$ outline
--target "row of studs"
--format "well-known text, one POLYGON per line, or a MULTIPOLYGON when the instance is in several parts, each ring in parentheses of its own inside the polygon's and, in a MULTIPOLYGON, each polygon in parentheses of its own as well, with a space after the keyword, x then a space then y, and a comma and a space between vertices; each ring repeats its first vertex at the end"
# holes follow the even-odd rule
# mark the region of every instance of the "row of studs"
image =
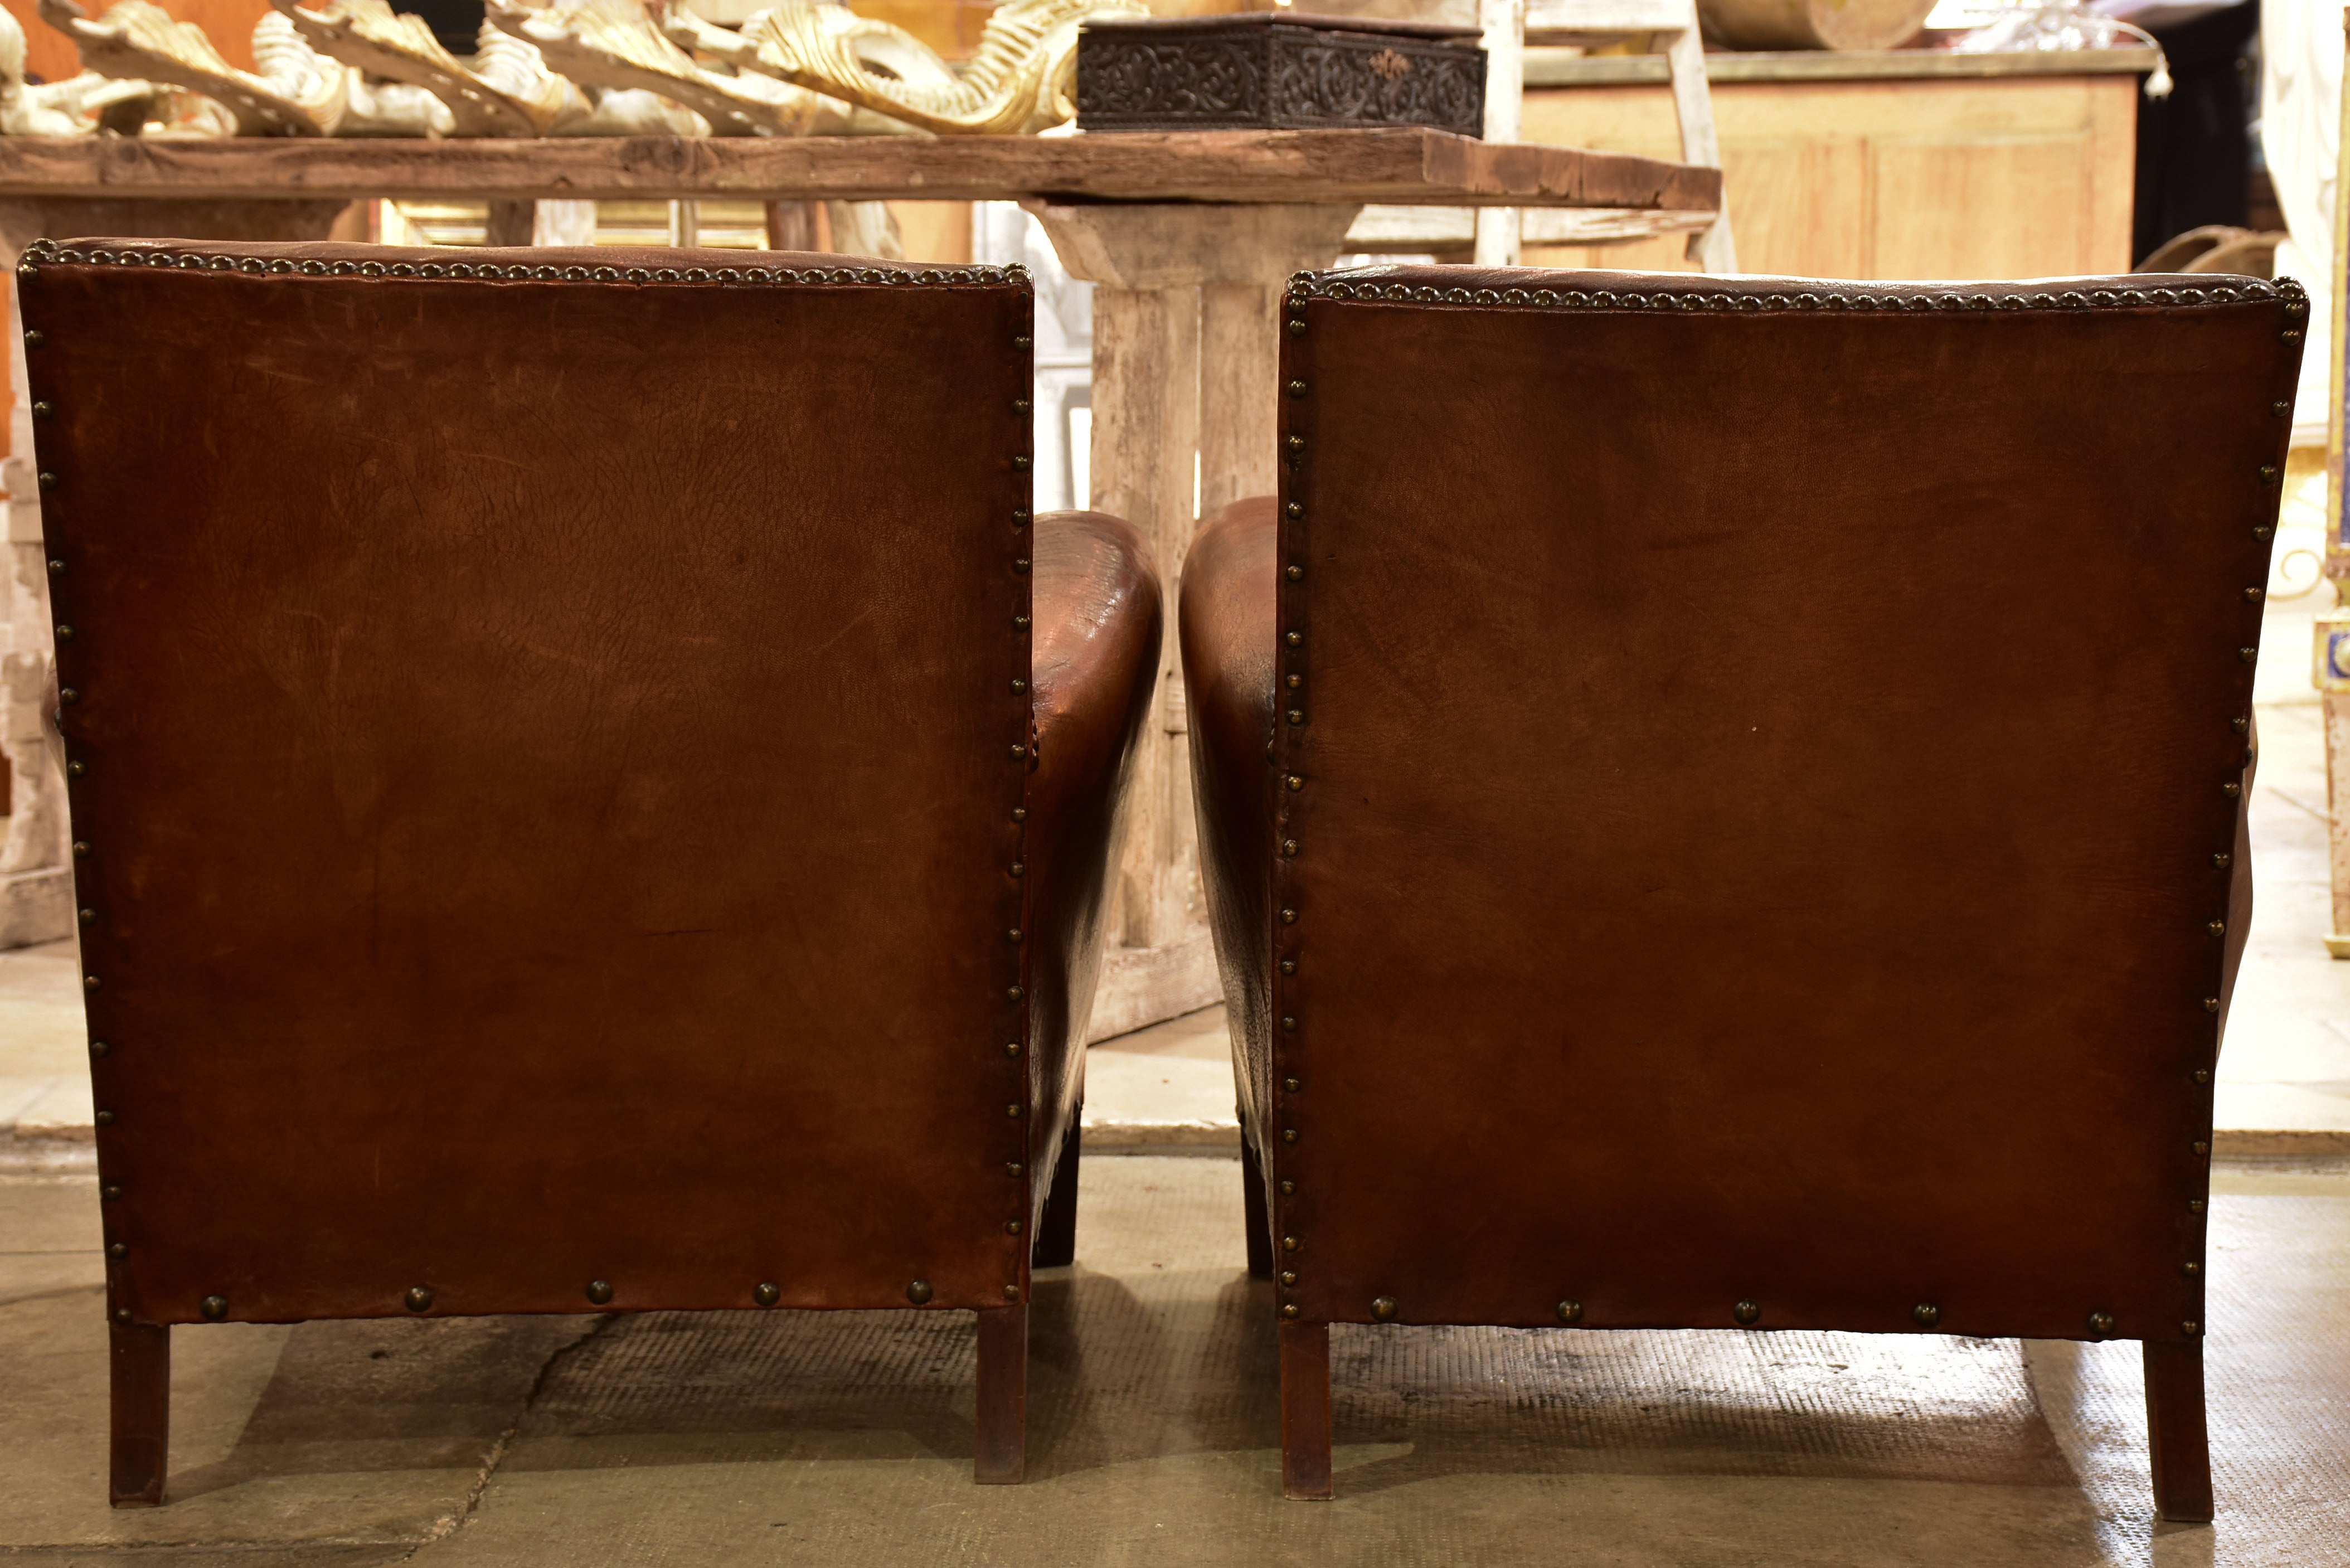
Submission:
POLYGON ((2295 279, 2241 279, 2205 287, 2137 286, 2032 294, 1998 294, 1893 290, 1883 294, 1821 294, 1810 290, 1757 293, 1707 287, 1697 282, 1652 292, 1534 288, 1467 288, 1347 281, 1360 273, 1306 271, 1292 275, 1291 296, 1384 302, 1614 310, 1638 309, 1753 311, 1970 311, 2213 306, 2276 299, 2305 304, 2306 295, 2295 279))
MULTIPOLYGON (((1022 928, 1015 925, 1006 934, 1018 951, 1014 981, 1008 989, 1008 999, 1014 1008, 1014 1037, 1003 1048, 1015 1074, 1015 1098, 1006 1105, 1007 1119, 1022 1121, 1028 1095, 1022 1044, 1027 1033, 1026 984, 1027 952, 1022 928)), ((1025 922, 1026 886, 1024 882, 1025 776, 1034 764, 1033 710, 1026 723, 1031 741, 1013 744, 1013 756, 1022 766, 1021 803, 1012 809, 1016 838, 1009 872, 1020 889, 1021 921, 1025 922)), ((1009 682, 1014 697, 1028 696, 1031 559, 1024 553, 1014 557, 1012 570, 1019 584, 1020 603, 1014 615, 1022 671, 1009 682)), ((1024 389, 1033 378, 1032 331, 1025 323, 1011 342, 1024 389)), ((412 1313, 429 1312, 435 1296, 430 1286, 416 1285, 404 1292, 403 1303, 412 1313)), ((225 1318, 229 1303, 224 1296, 210 1293, 200 1300, 199 1314, 210 1322, 225 1318)), ((63 708, 79 703, 79 689, 61 686, 55 722, 63 741, 68 719, 63 708)), ((613 1294, 609 1282, 595 1279, 586 1286, 585 1296, 593 1305, 608 1303, 613 1294)), ((1007 1174, 1015 1180, 1024 1173, 1027 1154, 1024 1125, 1017 1133, 1019 1159, 1005 1162, 1007 1174)), ((917 1279, 907 1286, 906 1296, 915 1306, 929 1303, 935 1293, 928 1282, 917 1279)), ((1005 1222, 1005 1232, 1015 1239, 1024 1233, 1025 1187, 1018 1189, 1020 1213, 1005 1222)), ((758 1305, 774 1305, 781 1290, 771 1282, 761 1282, 751 1293, 758 1305)), ((1033 517, 1029 505, 1012 508, 1011 524, 1015 535, 1024 534, 1033 517)), ((989 281, 1027 281, 1024 268, 973 269, 996 275, 989 281)), ((116 1239, 106 1244, 106 1256, 113 1262, 126 1262, 130 1251, 127 1243, 116 1239)), ((54 628, 57 643, 71 644, 78 635, 71 622, 59 618, 54 628)), ((113 1046, 105 1039, 92 1038, 88 1048, 94 1063, 109 1056, 113 1046)), ((1032 472, 1033 457, 1024 450, 1010 458, 1014 472, 1025 475, 1032 472)), ((78 923, 88 928, 99 918, 94 906, 78 899, 78 923)), ((40 348, 47 340, 43 330, 27 327, 23 337, 28 350, 40 348)), ((33 401, 31 412, 44 421, 55 416, 55 404, 43 399, 33 401)), ((124 1189, 117 1183, 103 1183, 99 1194, 104 1204, 120 1200, 124 1189)), ((53 583, 66 576, 67 562, 54 555, 46 563, 53 583)), ((101 990, 101 978, 92 971, 81 977, 86 998, 101 990)), ((111 1108, 99 1108, 93 1116, 98 1127, 112 1127, 118 1118, 111 1108)), ((91 843, 77 836, 70 846, 78 863, 91 855, 91 843)), ((57 488, 57 473, 43 467, 36 483, 43 493, 57 488)), ((86 774, 86 762, 70 757, 66 765, 69 782, 86 774)), ((1029 398, 1014 398, 1012 410, 1025 422, 1032 408, 1029 398)), ((1021 1292, 1016 1281, 1002 1287, 1006 1302, 1018 1302, 1021 1292)), ((128 1307, 117 1307, 111 1315, 127 1324, 133 1319, 128 1307)), ((35 269, 22 266, 19 273, 29 281, 35 269)), ((281 263, 273 271, 291 270, 281 263)), ((69 252, 57 259, 75 259, 69 252)), ((800 275, 784 275, 797 282, 800 275)), ((1014 548, 1025 548, 1016 537, 1014 548)))
MULTIPOLYGON (((1279 674, 1275 706, 1281 719, 1276 731, 1288 736, 1281 781, 1277 861, 1282 868, 1299 855, 1302 846, 1293 832, 1287 795, 1302 792, 1305 782, 1295 759, 1306 721, 1305 623, 1298 587, 1305 577, 1304 532, 1306 517, 1304 469, 1307 438, 1294 428, 1284 437, 1281 452, 1284 472, 1278 531, 1290 556, 1283 565, 1281 596, 1284 602, 1276 664, 1279 674)), ((1295 1002, 1277 994, 1283 988, 1274 981, 1279 1032, 1272 1049, 1282 1074, 1273 1097, 1283 1146, 1294 1146, 1299 1139, 1292 1102, 1303 1092, 1301 1079, 1290 1072, 1295 1039, 1300 1026, 1295 1002)), ((1305 1242, 1288 1203, 1275 1200, 1281 1222, 1279 1286, 1284 1295, 1296 1286, 1305 1242)), ((1300 914, 1293 896, 1284 890, 1271 939, 1280 977, 1295 977, 1300 960, 1294 936, 1300 914)), ((1305 338, 1306 298, 1294 285, 1284 301, 1284 330, 1291 340, 1305 338)), ((1292 402, 1304 400, 1309 389, 1306 380, 1292 377, 1283 387, 1292 402)), ((1276 1183, 1281 1200, 1295 1197, 1295 1179, 1284 1177, 1276 1183)), ((1278 1310, 1285 1322, 1303 1315, 1296 1302, 1284 1300, 1278 1310)), ((1282 1158, 1278 1149, 1274 1162, 1277 1171, 1282 1158)))
POLYGON ((159 252, 60 249, 46 238, 28 246, 19 262, 19 275, 33 276, 40 265, 127 265, 213 273, 505 281, 539 281, 779 285, 1001 285, 1028 280, 1023 265, 920 268, 666 268, 450 263, 395 263, 277 259, 159 252))
MULTIPOLYGON (((1010 518, 1016 549, 1013 568, 1018 594, 1014 614, 1017 667, 1008 685, 1018 704, 1021 739, 1010 747, 1020 778, 1012 816, 1015 827, 1013 856, 1005 869, 1016 892, 1018 915, 1005 934, 1014 957, 1014 971, 1006 997, 1013 1008, 1013 1026, 1003 1054, 1013 1077, 1014 1092, 1006 1106, 1007 1120, 1014 1124, 1015 1158, 1003 1164, 1012 1184, 1016 1214, 1003 1223, 1006 1235, 1016 1240, 1024 1236, 1030 1193, 1025 1176, 1032 1163, 1029 1067, 1025 1047, 1033 1015, 1030 1003, 1030 887, 1026 879, 1027 783, 1038 764, 1037 732, 1034 719, 1033 672, 1033 563, 1028 531, 1033 521, 1032 392, 1034 379, 1032 322, 1024 317, 1011 343, 1015 352, 1018 390, 1011 403, 1024 433, 1011 462, 1022 490, 1010 518)), ((1006 1303, 1018 1303, 1026 1269, 1024 1256, 1014 1254, 1014 1281, 1002 1287, 1006 1303)), ((927 1301, 931 1287, 918 1280, 909 1293, 918 1286, 927 1301)), ((1027 295, 1025 309, 1033 316, 1033 294, 1027 295)))
MULTIPOLYGON (((1647 302, 1639 296, 1585 295, 1575 292, 1410 289, 1398 285, 1384 291, 1328 285, 1319 274, 1301 273, 1294 276, 1285 305, 1284 330, 1294 339, 1306 336, 1305 302, 1317 295, 1335 299, 1359 297, 1432 302, 1481 304, 1560 303, 1638 306, 1647 302)), ((2296 282, 2289 278, 2264 289, 2140 290, 2137 296, 2163 303, 2204 304, 2206 293, 2220 296, 2219 300, 2282 298, 2287 323, 2280 331, 2280 341, 2290 346, 2301 340, 2307 300, 2296 282), (2182 293, 2194 297, 2176 302, 2172 296, 2182 293)), ((1281 678, 1274 704, 1292 731, 1305 726, 1303 649, 1305 641, 1302 614, 1288 615, 1280 640, 1281 678)), ((1300 472, 1306 441, 1294 431, 1284 440, 1282 455, 1292 480, 1281 517, 1292 525, 1302 525, 1306 515, 1300 472)), ((1749 1299, 1735 1304, 1732 1314, 1738 1324, 1750 1325, 1760 1319, 1760 1307, 1749 1299)), ((1379 1296, 1371 1303, 1374 1321, 1392 1321, 1398 1309, 1394 1297, 1379 1296)), ((1285 810, 1277 855, 1285 861, 1300 853, 1299 840, 1287 833, 1285 810)), ((2065 295, 2064 302, 2110 304, 2122 299, 2116 291, 2097 291, 2090 296, 2065 295)), ((1919 1325, 1930 1328, 1939 1322, 1939 1308, 1920 1303, 1911 1314, 1919 1325)), ((2098 1310, 2088 1316, 2092 1332, 2100 1336, 2111 1333, 2113 1314, 2098 1310)), ((1579 1302, 1562 1301, 1556 1311, 1563 1323, 1579 1322, 1583 1308, 1579 1302)), ((1305 579, 1304 562, 1294 560, 1283 565, 1283 578, 1293 587, 1305 579)), ((2273 535, 2273 501, 2265 520, 2253 524, 2253 538, 2264 542, 2273 535)), ((1291 1256, 1304 1250, 1304 1241, 1284 1225, 1281 1246, 1291 1256)), ((1311 389, 1304 379, 1291 379, 1283 389, 1292 400, 1303 400, 1311 389)), ((1283 1034, 1294 1034, 1300 1025, 1295 1012, 1284 1009, 1278 1020, 1283 1034)), ((1299 773, 1285 769, 1282 782, 1289 793, 1302 791, 1305 780, 1299 773)), ((2199 1286, 2202 1270, 2199 1259, 2188 1259, 2181 1267, 2186 1277, 2199 1286)), ((2209 1088, 2213 1072, 2208 1064, 2192 1070, 2192 1083, 2209 1088)), ((2258 471, 2263 486, 2274 487, 2280 474, 2276 465, 2264 465, 2258 471)), ((1299 916, 1295 905, 1284 904, 1278 911, 1281 924, 1294 928, 1299 916)), ((2241 592, 2246 605, 2260 606, 2265 589, 2254 585, 2241 592)), ((1277 966, 1284 976, 1296 973, 1295 952, 1284 952, 1277 966)), ((2241 781, 2230 781, 2221 785, 2226 799, 2241 801, 2241 781)), ((2279 399, 2270 410, 2279 420, 2290 419, 2292 402, 2279 399)), ((2221 850, 2211 857, 2215 870, 2227 871, 2232 854, 2221 850)), ((2240 660, 2249 666, 2258 659, 2256 644, 2239 648, 2240 660)), ((2225 938, 2225 919, 2213 919, 2207 927, 2213 939, 2225 938)), ((2206 1212, 2207 1199, 2199 1196, 2189 1200, 2189 1212, 2199 1219, 2206 1212)), ((1300 1092, 1299 1079, 1285 1075, 1280 1087, 1289 1096, 1300 1092)), ((2199 1318, 2182 1321, 2182 1332, 2190 1338, 2200 1334, 2199 1318)), ((1284 1288, 1296 1284, 1297 1272, 1284 1268, 1278 1278, 1284 1288)), ((2209 1154, 2209 1137, 2193 1141, 2192 1152, 2199 1158, 2209 1154)), ((2239 735, 2248 732, 2249 715, 2231 720, 2231 727, 2239 735)), ((1284 1303, 1281 1315, 1293 1321, 1301 1314, 1295 1303, 1284 1303)), ((1280 1134, 1284 1144, 1295 1144, 1299 1133, 1286 1125, 1280 1134)), ((2218 1013, 2217 996, 2205 998, 2206 1012, 2218 1013)), ((1295 1182, 1283 1180, 1281 1193, 1294 1195, 1295 1182)), ((1941 296, 1954 303, 1985 296, 1941 296)), ((1793 297, 1811 302, 1819 297, 1806 294, 1793 297)), ((1864 308, 1871 303, 1866 296, 1857 297, 1864 308)), ((1285 1123, 1287 1106, 1277 1103, 1285 1123)))

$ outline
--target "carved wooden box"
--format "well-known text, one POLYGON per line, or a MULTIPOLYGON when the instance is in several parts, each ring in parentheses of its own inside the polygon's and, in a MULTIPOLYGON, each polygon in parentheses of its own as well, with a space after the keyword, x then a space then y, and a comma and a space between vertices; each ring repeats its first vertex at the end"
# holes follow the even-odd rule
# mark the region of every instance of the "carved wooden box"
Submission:
POLYGON ((1157 19, 1099 19, 1082 25, 1076 56, 1077 124, 1086 131, 1417 126, 1477 136, 1482 130, 1486 61, 1475 29, 1356 17, 1328 17, 1282 12, 1157 19))

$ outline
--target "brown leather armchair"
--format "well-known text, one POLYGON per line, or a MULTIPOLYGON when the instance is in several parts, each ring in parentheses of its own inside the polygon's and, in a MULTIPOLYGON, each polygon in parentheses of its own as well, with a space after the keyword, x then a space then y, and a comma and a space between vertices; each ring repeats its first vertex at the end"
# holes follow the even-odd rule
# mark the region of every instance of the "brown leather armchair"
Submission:
POLYGON ((1330 1495, 1329 1323, 1898 1332, 2144 1341, 2158 1501, 2170 1519, 2210 1517, 2200 1368, 2212 1073, 2251 905, 2245 833, 2253 668, 2306 302, 2290 282, 2140 276, 1965 286, 1455 268, 1301 275, 1284 301, 1281 493, 1216 518, 1189 553, 1180 614, 1203 859, 1240 1065, 1257 1266, 1278 1271, 1285 1490, 1330 1495))
POLYGON ((1031 287, 1016 269, 898 267, 743 252, 439 251, 91 240, 28 251, 19 272, 54 599, 98 1117, 113 1364, 113 1497, 153 1503, 164 1484, 170 1326, 223 1320, 775 1307, 974 1310, 979 1323, 978 1479, 1020 1480, 1030 1259, 1066 1262, 1075 1204, 1076 1106, 1126 765, 1155 673, 1159 595, 1140 536, 1095 514, 1029 517, 1031 287))

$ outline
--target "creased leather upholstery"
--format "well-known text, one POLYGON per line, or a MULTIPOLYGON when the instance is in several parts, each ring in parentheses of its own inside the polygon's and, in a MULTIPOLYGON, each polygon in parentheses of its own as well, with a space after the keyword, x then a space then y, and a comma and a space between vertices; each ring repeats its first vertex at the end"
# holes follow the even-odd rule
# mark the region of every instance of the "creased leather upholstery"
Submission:
POLYGON ((1181 606, 1205 864, 1241 1050, 1274 1043, 1250 1134, 1270 1156, 1292 1320, 1440 1323, 1556 1324, 1569 1302, 1586 1327, 1731 1326, 1750 1301, 1761 1326, 2182 1341, 2200 1333, 2210 1071, 2251 904, 2243 816, 2253 663, 2305 307, 2291 284, 2160 276, 1966 286, 1381 267, 1300 280, 1286 301, 1277 557, 1261 509, 1226 516, 1192 551, 1181 606))
POLYGON ((101 1130, 110 1308, 130 1324, 255 1319, 398 1314, 421 1287, 435 1314, 586 1310, 600 1280, 614 1309, 747 1307, 764 1281, 785 1307, 905 1307, 918 1280, 933 1309, 1025 1301, 1028 1238, 1074 1096, 1126 757, 1152 673, 1159 596, 1141 542, 1105 516, 1029 518, 1030 287, 1021 275, 736 252, 441 251, 94 241, 29 254, 23 289, 55 586, 78 876, 101 1130))

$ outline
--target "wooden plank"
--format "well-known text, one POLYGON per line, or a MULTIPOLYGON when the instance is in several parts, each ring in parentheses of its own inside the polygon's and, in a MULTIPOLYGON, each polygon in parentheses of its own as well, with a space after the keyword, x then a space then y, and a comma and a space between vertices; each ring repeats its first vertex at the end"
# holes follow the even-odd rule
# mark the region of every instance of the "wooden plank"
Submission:
POLYGON ((536 199, 728 197, 762 200, 1001 200, 1036 195, 1123 201, 1323 203, 1409 201, 1417 204, 1712 208, 1719 202, 1719 173, 1655 160, 1540 145, 1498 146, 1430 130, 1102 134, 1066 137, 455 140, 260 139, 166 140, 129 138, 0 138, 0 197, 428 198, 536 199))
MULTIPOLYGON (((2117 48, 1972 54, 1928 49, 1878 51, 1713 53, 1705 57, 1709 81, 1716 84, 1768 81, 1971 79, 2054 76, 2147 75, 2156 67, 2156 52, 2141 46, 2117 48)), ((1662 83, 1668 78, 1661 56, 1588 56, 1576 51, 1529 46, 1524 56, 1525 84, 1530 88, 1662 83)))

